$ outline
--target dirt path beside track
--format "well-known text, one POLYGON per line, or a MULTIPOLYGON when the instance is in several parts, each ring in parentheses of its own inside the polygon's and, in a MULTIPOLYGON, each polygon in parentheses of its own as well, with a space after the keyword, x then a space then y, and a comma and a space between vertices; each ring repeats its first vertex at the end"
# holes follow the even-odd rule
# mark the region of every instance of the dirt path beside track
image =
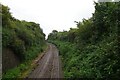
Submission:
POLYGON ((62 75, 62 71, 61 64, 59 56, 59 52, 55 45, 48 43, 49 48, 48 49, 44 55, 37 63, 38 66, 29 74, 28 78, 62 78, 63 76, 62 75))

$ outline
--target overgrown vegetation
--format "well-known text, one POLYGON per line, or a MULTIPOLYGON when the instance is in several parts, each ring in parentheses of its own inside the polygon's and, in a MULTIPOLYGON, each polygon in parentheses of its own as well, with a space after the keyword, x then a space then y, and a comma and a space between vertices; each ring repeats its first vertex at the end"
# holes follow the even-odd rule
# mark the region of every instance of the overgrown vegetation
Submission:
POLYGON ((120 18, 120 2, 116 3, 115 2, 113 3, 108 2, 104 3, 95 3, 95 12, 91 18, 87 20, 83 18, 83 22, 77 22, 77 28, 72 29, 72 28, 68 31, 59 32, 55 30, 53 30, 53 32, 49 34, 48 38, 48 42, 49 41, 55 44, 56 44, 60 51, 60 56, 62 56, 63 68, 64 72, 64 76, 67 78, 97 78, 95 79, 104 78, 120 78, 120 59, 119 46, 118 46, 120 42, 119 41, 120 38, 118 34, 119 34, 120 18))
MULTIPOLYGON (((2 14, 1 12, 2 16, 2 47, 3 49, 7 48, 13 51, 16 56, 20 59, 21 64, 16 67, 12 69, 4 69, 3 74, 3 78, 14 78, 18 77, 21 73, 23 71, 29 68, 30 61, 36 57, 37 57, 39 53, 43 51, 45 48, 46 43, 45 42, 45 34, 44 34, 42 29, 41 29, 39 24, 33 22, 21 21, 12 17, 11 12, 10 14, 9 9, 7 6, 3 6, 2 4, 2 14)), ((5 62, 3 59, 3 68, 5 67, 4 63, 7 62, 9 62, 9 60, 5 60, 5 62)), ((5 55, 5 53, 1 53, 4 55, 5 55)))

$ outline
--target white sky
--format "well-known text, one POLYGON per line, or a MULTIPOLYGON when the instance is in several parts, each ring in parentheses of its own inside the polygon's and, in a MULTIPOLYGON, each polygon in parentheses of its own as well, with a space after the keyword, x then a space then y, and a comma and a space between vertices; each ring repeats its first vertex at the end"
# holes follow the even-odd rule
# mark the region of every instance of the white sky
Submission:
MULTIPOLYGON (((46 35, 47 35, 54 30, 62 31, 65 30, 69 30, 70 27, 74 28, 76 27, 76 23, 75 25, 74 21, 82 21, 83 18, 87 19, 91 17, 94 12, 94 5, 93 0, 6 0, 2 0, 1 3, 8 6, 10 9, 10 11, 15 18, 22 20, 30 21, 35 22, 40 24, 40 26, 43 30, 46 35)), ((95 1, 97 0, 94 0, 95 1)))

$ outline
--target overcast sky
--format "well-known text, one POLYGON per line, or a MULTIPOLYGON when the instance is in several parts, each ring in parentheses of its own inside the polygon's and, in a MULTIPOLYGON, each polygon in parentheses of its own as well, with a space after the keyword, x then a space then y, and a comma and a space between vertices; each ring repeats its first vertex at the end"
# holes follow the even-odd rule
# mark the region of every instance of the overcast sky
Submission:
MULTIPOLYGON (((76 23, 75 25, 74 21, 82 21, 83 18, 87 19, 91 17, 94 12, 94 4, 93 0, 6 0, 2 0, 1 3, 8 6, 10 9, 10 11, 15 18, 22 20, 30 21, 35 22, 40 24, 40 26, 43 30, 46 35, 47 35, 54 30, 62 31, 65 30, 69 30, 69 28, 74 28, 76 27, 76 23)), ((94 0, 95 1, 97 0, 94 0)))

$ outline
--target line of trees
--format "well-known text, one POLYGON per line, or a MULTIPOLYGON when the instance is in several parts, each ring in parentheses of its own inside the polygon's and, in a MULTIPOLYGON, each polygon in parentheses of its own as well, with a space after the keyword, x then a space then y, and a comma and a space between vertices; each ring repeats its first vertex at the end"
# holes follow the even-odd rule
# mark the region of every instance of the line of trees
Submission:
POLYGON ((119 78, 120 72, 120 60, 119 47, 120 39, 119 35, 120 17, 120 2, 115 2, 109 3, 111 2, 101 3, 96 3, 95 1, 95 12, 91 18, 87 20, 85 19, 84 18, 82 22, 77 22, 77 28, 72 28, 68 31, 59 32, 55 30, 53 30, 53 32, 49 34, 48 38, 48 42, 49 41, 55 44, 56 44, 60 51, 60 54, 62 58, 64 74, 65 77, 73 78, 77 78, 79 77, 84 78, 88 77, 86 78, 119 78))
MULTIPOLYGON (((5 50, 9 49, 10 50, 20 59, 20 62, 24 62, 32 59, 36 57, 39 53, 43 51, 43 47, 45 44, 45 33, 44 35, 42 28, 41 30, 40 25, 34 22, 21 21, 13 17, 12 16, 10 12, 9 13, 9 8, 6 6, 2 5, 2 12, 0 12, 0 16, 2 16, 2 49, 5 50)), ((11 59, 13 58, 10 58, 9 57, 6 53, 3 52, 2 54, 3 56, 3 72, 7 71, 9 68, 10 67, 5 65, 8 64, 10 65, 9 60, 10 59, 11 59), (8 59, 6 58, 8 57, 9 58, 9 59, 8 59)))

